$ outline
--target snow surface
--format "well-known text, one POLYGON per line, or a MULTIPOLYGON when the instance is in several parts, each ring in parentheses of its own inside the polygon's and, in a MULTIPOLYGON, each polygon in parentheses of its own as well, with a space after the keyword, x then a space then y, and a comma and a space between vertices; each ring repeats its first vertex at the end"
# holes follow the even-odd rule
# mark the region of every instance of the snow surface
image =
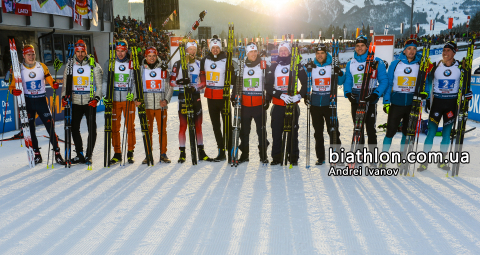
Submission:
MULTIPOLYGON (((432 165, 425 172, 415 173, 415 177, 335 177, 327 175, 328 166, 305 167, 306 106, 301 102, 300 129, 299 135, 301 155, 298 167, 260 166, 256 145, 256 132, 251 132, 250 161, 234 169, 225 162, 216 163, 202 162, 192 167, 187 148, 187 163, 179 164, 177 102, 174 97, 168 111, 168 155, 172 160, 172 164, 159 164, 158 136, 155 127, 153 137, 155 166, 149 167, 141 164, 144 154, 139 122, 136 117, 136 162, 132 165, 103 168, 103 113, 97 113, 98 133, 92 171, 87 171, 85 165, 78 165, 68 169, 55 165, 54 169, 46 169, 46 163, 29 169, 24 148, 20 147, 20 141, 4 142, 1 148, 0 195, 0 249, 3 254, 480 254, 480 176, 477 172, 480 124, 469 120, 467 128, 478 127, 465 136, 465 150, 471 153, 471 164, 461 166, 459 178, 445 178, 445 172, 432 165)), ((352 132, 352 126, 349 101, 343 97, 343 90, 339 89, 338 111, 342 144, 349 146, 352 132)), ((207 154, 215 157, 216 149, 206 99, 202 98, 204 113, 203 131, 207 154)), ((37 131, 44 162, 47 158, 48 139, 42 137, 46 132, 44 126, 38 126, 37 131)), ((377 125, 385 123, 386 117, 379 103, 377 125)), ((60 137, 64 137, 63 122, 57 122, 56 129, 60 137)), ((313 128, 310 165, 315 163, 313 128)), ((394 138, 392 150, 401 142, 399 132, 394 138)), ((87 137, 87 128, 84 121, 81 128, 84 141, 87 137)), ((377 130, 379 144, 383 142, 384 132, 377 130)), ((424 134, 420 138, 419 151, 423 148, 424 134)), ((267 124, 269 137, 271 142, 271 124, 267 124)), ((436 137, 434 142, 437 146, 442 138, 436 137)), ((480 55, 476 52, 476 63, 480 62, 480 55)), ((9 132, 4 137, 11 136, 17 132, 9 132)))

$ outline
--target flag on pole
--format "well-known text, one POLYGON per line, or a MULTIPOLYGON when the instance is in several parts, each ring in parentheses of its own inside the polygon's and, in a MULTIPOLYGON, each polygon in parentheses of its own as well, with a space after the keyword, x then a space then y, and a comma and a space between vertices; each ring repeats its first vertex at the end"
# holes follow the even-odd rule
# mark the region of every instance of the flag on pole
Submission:
POLYGON ((356 31, 356 39, 360 34, 360 28, 357 28, 356 31))
POLYGON ((319 31, 319 40, 320 40, 322 35, 322 31, 319 31))
POLYGON ((152 32, 152 26, 150 21, 149 27, 149 31, 152 32))
POLYGON ((420 24, 418 23, 416 23, 416 33, 417 35, 420 31, 420 24))
POLYGON ((347 28, 344 28, 344 39, 346 39, 347 32, 347 28))
POLYGON ((388 33, 389 26, 387 23, 385 26, 384 34, 387 35, 388 33))
POLYGON ((285 41, 285 35, 282 35, 282 41, 285 41))
POLYGON ((301 41, 303 44, 304 35, 305 34, 301 34, 301 41))
POLYGON ((374 33, 374 30, 370 30, 370 37, 372 37, 374 33))
POLYGON ((294 36, 293 34, 290 35, 291 39, 291 43, 293 44, 294 36))
POLYGON ((467 20, 466 25, 467 29, 469 26, 470 16, 467 16, 467 20))
POLYGON ((430 20, 430 31, 433 31, 434 29, 434 20, 430 20))
POLYGON ((400 25, 400 34, 403 34, 404 30, 404 25, 403 21, 400 25))
POLYGON ((453 27, 453 18, 449 18, 448 21, 448 29, 452 29, 453 27))

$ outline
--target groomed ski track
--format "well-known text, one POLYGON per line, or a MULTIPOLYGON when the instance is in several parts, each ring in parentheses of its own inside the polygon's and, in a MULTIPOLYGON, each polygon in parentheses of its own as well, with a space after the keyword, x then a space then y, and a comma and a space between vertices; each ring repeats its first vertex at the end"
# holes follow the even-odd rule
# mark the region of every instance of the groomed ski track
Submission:
MULTIPOLYGON (((178 103, 174 97, 168 110, 168 154, 172 164, 159 164, 158 130, 154 127, 153 144, 155 166, 140 165, 144 155, 139 120, 136 116, 136 135, 135 164, 103 168, 103 113, 97 113, 97 142, 94 152, 92 171, 87 171, 86 165, 77 165, 68 170, 56 164, 54 169, 46 169, 48 140, 40 136, 47 134, 43 125, 36 127, 44 163, 29 169, 24 146, 20 148, 20 140, 4 142, 0 150, 0 253, 5 254, 480 254, 480 175, 477 170, 480 160, 478 156, 480 124, 469 121, 466 128, 478 127, 465 136, 466 150, 470 152, 472 163, 460 166, 459 178, 447 178, 444 171, 431 164, 426 172, 415 173, 415 177, 374 177, 370 176, 350 177, 327 176, 328 166, 315 166, 314 140, 312 131, 311 169, 305 169, 306 106, 301 102, 299 142, 301 153, 298 167, 262 167, 259 161, 256 132, 253 123, 250 141, 250 161, 233 168, 225 161, 217 163, 202 162, 192 167, 187 145, 187 161, 178 165, 178 103)), ((353 127, 348 100, 343 97, 343 89, 339 88, 338 114, 342 145, 349 148, 353 127)), ((209 156, 216 156, 217 152, 206 101, 202 95, 203 111, 203 131, 206 151, 209 156)), ((386 117, 379 103, 377 125, 385 123, 386 117)), ((58 136, 63 137, 63 122, 56 122, 58 136)), ((84 120, 81 127, 86 148, 87 128, 84 120)), ((399 144, 401 136, 398 132, 393 141, 392 151, 399 144)), ((385 133, 377 129, 378 141, 381 146, 385 133)), ((271 142, 270 116, 267 120, 268 138, 271 142)), ((421 134, 419 150, 423 149, 425 135, 421 134)), ((441 138, 436 137, 433 144, 439 145, 441 138)), ((13 136, 16 132, 5 133, 5 137, 13 136)), ((474 69, 480 62, 478 58, 474 63, 474 69)), ((328 141, 326 130, 323 137, 328 141)), ((480 55, 476 50, 474 59, 480 55)), ((423 120, 428 117, 424 111, 423 120)), ((268 154, 271 161, 270 146, 268 154)))

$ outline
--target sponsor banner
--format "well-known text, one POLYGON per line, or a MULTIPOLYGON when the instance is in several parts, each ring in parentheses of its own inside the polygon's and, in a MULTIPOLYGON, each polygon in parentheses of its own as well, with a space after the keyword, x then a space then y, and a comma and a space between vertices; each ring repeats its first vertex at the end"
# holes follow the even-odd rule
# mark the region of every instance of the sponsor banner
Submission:
MULTIPOLYGON (((0 124, 3 131, 3 125, 5 125, 4 128, 4 132, 8 132, 16 129, 15 119, 14 114, 15 116, 15 110, 16 104, 15 106, 14 96, 8 92, 8 89, 4 89, 0 90, 0 104, 1 102, 0 109, 0 124), (8 105, 7 102, 7 93, 8 95, 8 105)), ((8 87, 8 84, 3 81, 5 80, 1 80, 2 85, 2 89, 4 87, 8 87)))
POLYGON ((393 61, 394 57, 394 43, 395 39, 394 35, 375 35, 374 38, 375 46, 376 44, 375 56, 381 59, 390 63, 393 61))
POLYGON ((26 0, 2 0, 2 5, 3 13, 10 13, 18 15, 31 16, 32 16, 32 12, 31 5, 25 1, 28 1, 26 0))
POLYGON ((469 107, 468 118, 476 121, 480 121, 480 75, 472 75, 471 82, 471 90, 473 94, 472 100, 470 100, 469 105, 469 107))
POLYGON ((92 19, 92 10, 96 10, 97 8, 95 1, 89 0, 78 0, 74 1, 70 0, 16 0, 17 2, 21 2, 26 4, 31 5, 32 12, 51 14, 63 16, 74 17, 72 10, 72 7, 75 3, 75 10, 78 14, 78 18, 88 19, 92 19))

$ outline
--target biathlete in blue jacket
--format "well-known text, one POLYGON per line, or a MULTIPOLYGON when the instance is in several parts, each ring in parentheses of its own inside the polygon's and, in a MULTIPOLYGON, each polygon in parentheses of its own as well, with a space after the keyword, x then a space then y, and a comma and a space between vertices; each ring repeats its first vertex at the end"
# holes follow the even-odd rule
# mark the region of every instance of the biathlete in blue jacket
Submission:
MULTIPOLYGON (((393 138, 401 121, 403 120, 404 126, 402 129, 402 136, 400 150, 402 153, 407 133, 407 129, 410 112, 412 108, 413 96, 415 91, 416 81, 420 67, 420 63, 422 55, 421 53, 417 51, 417 41, 413 39, 405 41, 403 52, 400 54, 399 59, 392 62, 388 70, 388 85, 383 97, 383 111, 388 114, 386 137, 384 138, 382 151, 389 151, 393 138)), ((429 95, 425 92, 421 92, 420 97, 424 100, 429 95)), ((386 164, 379 163, 379 168, 385 168, 386 164)))
MULTIPOLYGON (((356 38, 354 58, 347 63, 345 75, 344 92, 346 98, 348 98, 351 103, 351 108, 352 120, 355 121, 356 112, 359 100, 359 96, 361 89, 366 61, 368 53, 368 39, 363 35, 356 38)), ((371 82, 369 88, 372 92, 364 99, 369 103, 365 116, 365 124, 368 137, 369 149, 372 153, 377 143, 376 126, 376 118, 377 114, 376 105, 380 96, 382 96, 388 85, 388 81, 386 67, 382 59, 376 58, 377 66, 377 82, 371 82)), ((360 144, 364 144, 364 130, 362 130, 362 136, 360 140, 360 144)))
MULTIPOLYGON (((332 110, 330 106, 331 75, 333 71, 339 72, 338 81, 338 85, 342 85, 345 80, 345 76, 338 66, 336 71, 332 66, 332 56, 327 51, 327 47, 324 43, 317 44, 314 62, 314 67, 312 70, 312 89, 311 102, 306 102, 311 104, 310 113, 312 117, 312 122, 314 130, 314 135, 316 143, 315 147, 317 159, 316 165, 321 165, 325 163, 325 152, 323 132, 324 132, 324 123, 326 124, 327 130, 331 130, 332 127, 330 119, 332 116, 332 110)), ((337 141, 336 146, 341 147, 340 133, 337 129, 337 141)), ((332 133, 328 131, 330 138, 330 144, 332 144, 332 133)))

